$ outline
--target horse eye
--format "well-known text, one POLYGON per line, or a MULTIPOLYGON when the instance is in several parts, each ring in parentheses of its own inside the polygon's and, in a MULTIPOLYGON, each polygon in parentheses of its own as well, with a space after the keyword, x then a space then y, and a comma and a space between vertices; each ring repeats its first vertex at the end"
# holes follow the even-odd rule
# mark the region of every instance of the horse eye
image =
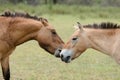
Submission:
POLYGON ((55 34, 53 35, 58 34, 54 31, 52 31, 52 34, 55 34))
POLYGON ((77 40, 77 38, 72 38, 72 40, 77 40))

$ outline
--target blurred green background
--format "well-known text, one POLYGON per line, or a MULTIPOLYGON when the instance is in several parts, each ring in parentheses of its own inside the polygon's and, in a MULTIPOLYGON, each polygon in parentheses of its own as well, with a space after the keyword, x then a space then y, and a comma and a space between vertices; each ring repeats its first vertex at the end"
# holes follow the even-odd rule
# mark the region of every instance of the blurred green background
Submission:
MULTIPOLYGON (((13 54, 10 57, 11 76, 11 80, 120 80, 120 66, 110 57, 104 54, 99 52, 92 49, 89 49, 83 53, 80 57, 76 59, 69 64, 63 63, 60 59, 56 58, 52 55, 51 55, 40 48, 36 41, 29 41, 17 47, 13 54)), ((120 24, 120 0, 0 0, 0 14, 4 13, 4 11, 19 12, 23 12, 27 13, 48 19, 49 23, 51 23, 54 27, 62 39, 66 42, 73 33, 75 30, 73 27, 74 24, 79 21, 82 24, 89 24, 105 22, 111 22, 120 24)), ((0 80, 2 80, 2 72, 0 68, 0 80)))

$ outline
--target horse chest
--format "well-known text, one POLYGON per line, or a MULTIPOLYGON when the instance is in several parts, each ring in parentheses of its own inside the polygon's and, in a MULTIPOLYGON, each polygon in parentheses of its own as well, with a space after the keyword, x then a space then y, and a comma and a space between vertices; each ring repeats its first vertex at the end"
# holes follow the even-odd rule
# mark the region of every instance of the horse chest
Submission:
POLYGON ((1 40, 0 41, 0 58, 6 57, 7 56, 11 54, 11 50, 12 51, 16 48, 11 46, 5 41, 1 40))

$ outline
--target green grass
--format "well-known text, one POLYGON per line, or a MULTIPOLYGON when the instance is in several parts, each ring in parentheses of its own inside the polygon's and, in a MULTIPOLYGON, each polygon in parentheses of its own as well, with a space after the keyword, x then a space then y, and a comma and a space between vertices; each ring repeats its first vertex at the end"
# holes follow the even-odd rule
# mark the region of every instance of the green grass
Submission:
MULTIPOLYGON (((39 46, 36 41, 29 41, 17 47, 17 48, 14 52, 10 57, 11 76, 11 80, 120 80, 120 67, 112 58, 97 51, 90 49, 85 52, 78 58, 73 61, 69 64, 67 64, 58 59, 46 52, 42 49, 39 46)), ((47 10, 41 13, 41 9, 40 6, 37 6, 36 8, 33 8, 29 6, 24 6, 26 5, 20 6, 23 4, 21 4, 16 6, 10 5, 6 7, 9 7, 8 10, 18 11, 18 8, 20 12, 21 11, 29 12, 33 14, 40 15, 42 14, 42 16, 48 19, 48 20, 54 27, 58 33, 65 42, 67 41, 74 31, 73 24, 75 24, 78 20, 81 24, 98 23, 105 21, 108 21, 118 23, 120 22, 120 16, 118 16, 120 11, 116 8, 108 8, 106 12, 108 17, 102 17, 98 16, 98 14, 102 14, 105 12, 98 12, 99 10, 94 7, 96 11, 95 14, 93 9, 93 14, 91 11, 91 8, 90 8, 85 7, 84 6, 83 12, 79 14, 78 13, 78 12, 73 13, 72 14, 72 10, 75 11, 74 8, 75 6, 69 8, 68 6, 63 5, 63 7, 56 5, 57 6, 62 8, 65 7, 59 11, 64 11, 64 9, 68 8, 67 11, 70 10, 71 12, 69 13, 63 13, 59 14, 55 12, 45 13, 50 11, 47 11, 47 10), (88 11, 91 12, 90 14, 86 11, 84 11, 85 8, 87 8, 88 11), (110 14, 109 9, 111 9, 114 14, 110 14), (118 10, 118 12, 117 13, 113 12, 115 11, 118 10), (37 8, 40 8, 40 10, 36 9, 37 8)), ((3 10, 8 9, 3 6, 7 6, 5 5, 0 7, 0 12, 5 11, 3 10)), ((2 79, 2 72, 0 68, 0 80, 2 79)), ((41 6, 44 10, 45 9, 48 7, 46 6, 41 6)), ((99 8, 103 10, 105 8, 99 8)))
POLYGON ((113 18, 117 19, 115 18, 119 19, 120 17, 120 13, 119 15, 120 10, 119 7, 108 7, 92 6, 86 6, 70 5, 56 5, 52 6, 52 8, 49 7, 49 5, 45 5, 31 6, 24 4, 12 5, 14 4, 1 4, 0 8, 0 12, 6 11, 11 10, 9 11, 14 11, 25 12, 37 15, 40 15, 38 16, 47 14, 51 15, 55 14, 59 15, 57 14, 67 15, 69 14, 74 16, 75 15, 79 15, 78 17, 82 19, 85 19, 89 17, 92 18, 113 18))

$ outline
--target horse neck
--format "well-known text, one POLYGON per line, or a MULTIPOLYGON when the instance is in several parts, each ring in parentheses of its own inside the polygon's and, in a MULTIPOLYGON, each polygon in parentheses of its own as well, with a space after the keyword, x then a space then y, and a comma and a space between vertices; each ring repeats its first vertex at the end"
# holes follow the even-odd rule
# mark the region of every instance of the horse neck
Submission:
POLYGON ((113 35, 109 35, 115 33, 109 30, 95 29, 87 29, 86 32, 87 32, 87 36, 89 41, 88 41, 91 46, 91 48, 95 49, 108 55, 112 55, 112 45, 110 44, 114 44, 115 40, 114 36, 113 35))
POLYGON ((34 37, 35 37, 37 33, 40 29, 42 25, 43 24, 39 21, 34 20, 30 19, 18 18, 16 18, 11 21, 9 26, 10 26, 8 30, 9 30, 11 39, 13 40, 15 46, 16 44, 16 46, 30 40, 34 39, 34 37))

